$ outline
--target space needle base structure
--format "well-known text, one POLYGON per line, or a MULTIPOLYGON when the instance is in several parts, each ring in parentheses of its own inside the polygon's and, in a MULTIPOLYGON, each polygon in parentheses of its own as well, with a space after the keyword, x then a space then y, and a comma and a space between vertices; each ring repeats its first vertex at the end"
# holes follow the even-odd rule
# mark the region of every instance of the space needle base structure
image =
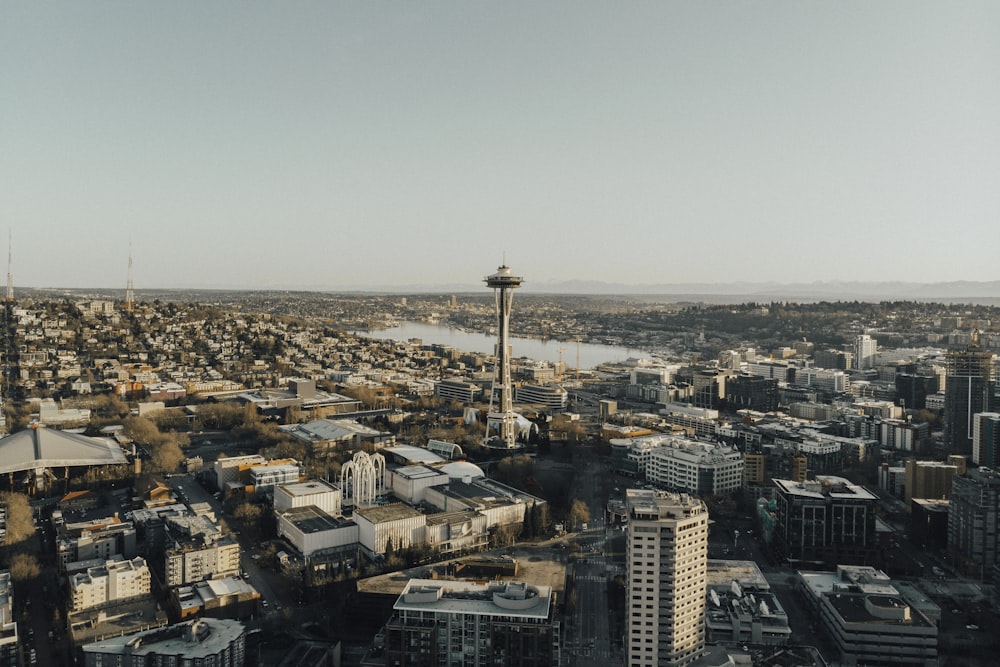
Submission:
POLYGON ((484 280, 487 286, 495 290, 495 295, 498 332, 498 339, 496 344, 494 370, 489 411, 487 415, 487 431, 482 444, 487 447, 507 449, 517 449, 517 416, 513 410, 513 399, 510 362, 511 358, 511 349, 509 339, 509 323, 514 289, 520 287, 523 281, 522 277, 513 275, 509 267, 501 265, 494 274, 487 276, 484 280))

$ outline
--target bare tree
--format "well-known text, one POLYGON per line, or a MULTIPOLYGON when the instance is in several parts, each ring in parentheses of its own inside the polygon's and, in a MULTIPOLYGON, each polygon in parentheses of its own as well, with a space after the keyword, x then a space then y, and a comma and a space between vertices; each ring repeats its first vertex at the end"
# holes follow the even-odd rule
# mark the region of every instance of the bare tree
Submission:
POLYGON ((570 505, 567 515, 567 522, 572 528, 577 528, 583 523, 590 521, 590 513, 589 509, 584 501, 579 499, 573 499, 570 505))
POLYGON ((0 504, 5 505, 7 511, 5 544, 10 545, 15 545, 28 539, 35 531, 32 512, 27 497, 23 494, 12 492, 1 492, 0 497, 0 504))
POLYGON ((36 578, 40 576, 41 570, 39 563, 35 556, 25 553, 16 553, 11 557, 9 568, 13 580, 20 582, 36 578))

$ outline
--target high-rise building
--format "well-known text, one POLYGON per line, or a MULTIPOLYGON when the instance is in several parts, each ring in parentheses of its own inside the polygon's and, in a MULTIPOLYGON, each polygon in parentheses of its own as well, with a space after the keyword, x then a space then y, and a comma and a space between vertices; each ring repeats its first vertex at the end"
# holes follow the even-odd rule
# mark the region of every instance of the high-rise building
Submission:
POLYGON ((933 461, 921 461, 910 459, 905 462, 905 481, 904 485, 905 501, 909 505, 913 498, 942 500, 948 499, 951 493, 953 478, 959 473, 956 465, 933 461))
POLYGON ((973 447, 972 458, 973 462, 979 465, 995 469, 1000 463, 1000 413, 992 412, 983 412, 974 415, 973 432, 973 447))
POLYGON ((973 423, 975 414, 991 411, 995 385, 995 375, 992 353, 980 348, 978 340, 978 332, 974 332, 969 346, 963 349, 950 351, 947 356, 947 365, 945 387, 944 442, 947 453, 971 455, 973 448, 973 423))
POLYGON ((853 361, 853 368, 861 370, 872 368, 875 366, 875 361, 877 350, 877 340, 866 334, 857 335, 854 342, 853 361))
POLYGON ((694 661, 704 652, 708 522, 708 510, 701 500, 688 495, 649 490, 629 489, 626 497, 628 509, 627 554, 628 586, 626 653, 625 664, 631 667, 681 667, 694 661))
POLYGON ((1000 562, 1000 537, 996 528, 1000 523, 1000 472, 991 469, 981 468, 977 470, 969 470, 965 477, 955 476, 952 481, 952 490, 950 498, 948 524, 948 546, 963 571, 981 578, 1000 562))

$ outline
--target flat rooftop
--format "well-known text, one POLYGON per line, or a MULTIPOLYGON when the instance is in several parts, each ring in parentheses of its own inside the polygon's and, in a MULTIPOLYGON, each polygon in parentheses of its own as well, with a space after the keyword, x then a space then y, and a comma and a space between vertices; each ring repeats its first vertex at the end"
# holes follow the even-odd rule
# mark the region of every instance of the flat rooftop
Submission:
POLYGON ((547 586, 558 593, 565 590, 566 573, 565 552, 550 546, 519 546, 514 548, 479 553, 466 557, 449 559, 436 563, 358 580, 357 589, 359 593, 381 594, 399 596, 409 580, 434 577, 444 580, 449 579, 449 565, 453 563, 474 563, 490 557, 499 558, 508 554, 518 561, 518 579, 534 584, 547 586))
POLYGON ((354 516, 359 515, 371 523, 375 524, 424 516, 420 512, 402 503, 395 503, 388 505, 364 508, 354 510, 354 516))
POLYGON ((280 515, 291 523, 300 531, 306 534, 338 529, 354 524, 354 522, 333 517, 323 512, 313 505, 301 507, 280 511, 280 515))
POLYGON ((744 560, 725 560, 711 559, 707 562, 706 587, 722 587, 729 588, 734 580, 744 587, 752 587, 760 591, 769 590, 770 586, 756 562, 744 560))
POLYGON ((498 581, 483 582, 412 579, 407 585, 394 606, 394 610, 489 616, 510 616, 543 620, 549 618, 553 601, 552 589, 546 586, 537 586, 515 581, 506 582, 498 581))
POLYGON ((319 493, 339 491, 339 487, 321 480, 310 480, 310 481, 290 483, 279 485, 279 488, 290 496, 297 497, 312 495, 319 493))

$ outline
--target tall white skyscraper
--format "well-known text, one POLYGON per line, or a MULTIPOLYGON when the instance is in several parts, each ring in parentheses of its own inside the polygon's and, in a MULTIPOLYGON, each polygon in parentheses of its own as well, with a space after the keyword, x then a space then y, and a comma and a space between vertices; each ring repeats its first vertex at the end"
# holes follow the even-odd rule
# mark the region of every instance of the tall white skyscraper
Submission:
POLYGON ((862 370, 874 367, 877 350, 877 340, 866 334, 856 335, 854 346, 853 368, 862 370))
POLYGON ((649 490, 629 489, 627 493, 628 515, 627 550, 628 585, 626 667, 682 667, 697 659, 703 652, 705 645, 705 617, 708 530, 708 511, 702 500, 687 495, 649 490))

